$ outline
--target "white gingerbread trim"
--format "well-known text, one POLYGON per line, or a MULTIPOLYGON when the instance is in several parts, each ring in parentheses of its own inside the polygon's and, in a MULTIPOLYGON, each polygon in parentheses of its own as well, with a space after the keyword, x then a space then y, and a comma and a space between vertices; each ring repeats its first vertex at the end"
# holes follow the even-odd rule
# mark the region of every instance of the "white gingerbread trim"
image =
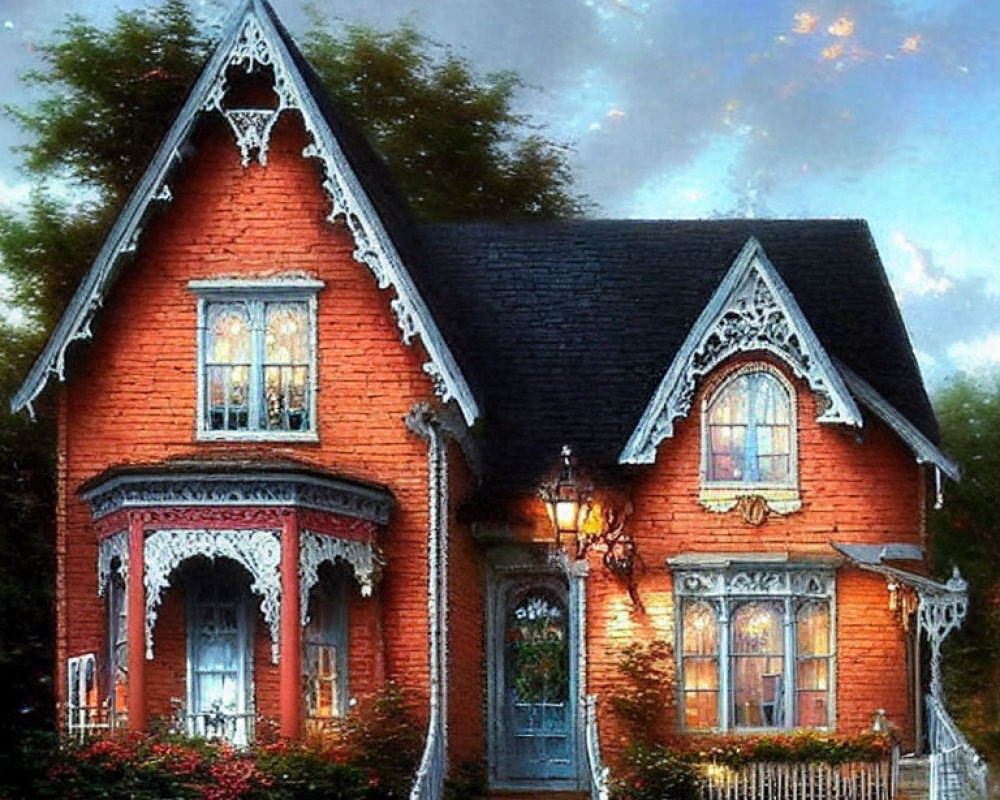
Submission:
POLYGON ((862 417, 842 378, 816 336, 791 293, 770 262, 758 240, 751 236, 681 346, 619 457, 619 463, 645 464, 654 462, 659 442, 672 436, 674 419, 688 416, 693 403, 698 381, 729 357, 737 353, 766 352, 778 358, 799 378, 805 379, 812 390, 821 397, 819 422, 845 424, 861 427, 862 417))
POLYGON ((215 559, 221 557, 230 559, 244 566, 253 578, 250 589, 261 596, 261 611, 269 628, 272 642, 272 662, 277 664, 279 659, 281 589, 280 569, 281 555, 280 532, 276 530, 223 530, 178 529, 174 530, 156 530, 146 536, 144 546, 145 628, 146 660, 153 660, 153 636, 159 607, 165 590, 170 586, 170 574, 186 559, 199 556, 215 559))
POLYGON ((363 597, 370 597, 378 577, 378 573, 381 562, 371 543, 366 541, 343 539, 303 529, 300 536, 299 580, 301 624, 304 628, 309 622, 308 610, 310 593, 319 580, 319 568, 323 562, 335 563, 338 558, 349 564, 359 585, 363 597))
POLYGON ((103 597, 106 592, 108 580, 114 570, 111 565, 114 559, 118 559, 117 572, 127 587, 129 558, 128 535, 127 530, 122 530, 100 540, 98 544, 98 596, 103 597))
POLYGON ((135 250, 152 202, 171 199, 168 179, 197 118, 203 112, 221 113, 231 125, 245 167, 254 155, 265 164, 271 131, 283 110, 298 110, 311 141, 302 155, 319 159, 325 173, 323 187, 333 202, 329 220, 345 219, 355 240, 354 258, 369 267, 381 289, 392 286, 397 296, 391 302, 404 344, 419 336, 430 360, 422 367, 431 380, 434 392, 445 401, 455 400, 469 426, 479 417, 479 409, 469 386, 363 186, 335 136, 262 0, 243 0, 225 24, 223 36, 173 124, 112 227, 98 255, 11 403, 12 412, 26 407, 33 413, 32 404, 54 373, 63 381, 66 351, 72 340, 92 338, 91 324, 106 295, 122 256, 135 250), (227 92, 226 73, 233 66, 249 71, 261 66, 272 68, 278 104, 275 109, 228 109, 222 104, 227 92))

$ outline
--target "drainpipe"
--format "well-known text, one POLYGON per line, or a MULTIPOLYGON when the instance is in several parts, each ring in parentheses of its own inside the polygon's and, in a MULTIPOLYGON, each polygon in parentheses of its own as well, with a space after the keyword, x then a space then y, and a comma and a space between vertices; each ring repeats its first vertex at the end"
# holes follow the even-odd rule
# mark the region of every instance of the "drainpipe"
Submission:
POLYGON ((429 638, 429 716, 425 746, 410 794, 410 800, 436 800, 442 795, 447 757, 447 695, 448 521, 448 479, 447 446, 440 420, 426 403, 417 403, 404 420, 410 430, 428 441, 428 616, 429 638))

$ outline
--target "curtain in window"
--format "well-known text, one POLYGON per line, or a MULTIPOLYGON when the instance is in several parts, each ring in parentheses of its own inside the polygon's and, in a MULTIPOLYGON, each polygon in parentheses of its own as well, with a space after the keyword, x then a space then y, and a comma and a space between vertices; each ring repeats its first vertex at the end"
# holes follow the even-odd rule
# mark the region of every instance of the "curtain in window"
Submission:
POLYGON ((783 703, 783 668, 784 654, 782 610, 774 604, 762 602, 751 602, 736 607, 732 620, 732 677, 733 719, 737 727, 771 727, 784 725, 783 703))
POLYGON ((248 310, 244 303, 213 304, 209 306, 207 322, 208 330, 205 359, 207 389, 206 396, 208 407, 208 427, 212 430, 246 430, 249 425, 249 399, 252 362, 251 324, 248 310))
POLYGON ((708 431, 707 476, 709 481, 722 482, 783 483, 791 480, 791 399, 787 390, 775 376, 765 371, 742 373, 726 384, 710 402, 707 417, 708 431))
POLYGON ((824 727, 831 724, 828 702, 830 685, 831 653, 829 606, 824 602, 809 602, 801 606, 796 615, 796 688, 797 696, 795 725, 802 727, 824 727))
POLYGON ((683 618, 683 683, 685 726, 689 729, 699 729, 712 728, 718 726, 718 704, 719 676, 718 647, 719 641, 716 611, 708 603, 697 602, 685 606, 683 618))
POLYGON ((313 591, 308 624, 304 635, 303 662, 306 717, 320 722, 342 716, 346 711, 347 685, 347 602, 346 579, 338 570, 335 574, 324 576, 313 591))
POLYGON ((277 430, 303 430, 309 427, 307 418, 310 351, 307 309, 305 303, 268 303, 266 307, 263 374, 264 404, 267 428, 277 430))

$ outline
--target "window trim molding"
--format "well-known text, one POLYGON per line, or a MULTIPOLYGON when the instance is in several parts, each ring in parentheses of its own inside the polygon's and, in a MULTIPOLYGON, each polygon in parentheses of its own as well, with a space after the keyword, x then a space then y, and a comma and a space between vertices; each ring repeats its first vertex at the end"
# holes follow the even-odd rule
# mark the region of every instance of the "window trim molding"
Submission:
POLYGON ((835 565, 828 560, 788 561, 786 553, 702 556, 682 555, 667 561, 673 577, 678 728, 683 733, 759 734, 790 730, 835 731, 837 716, 837 605, 835 565), (731 719, 732 687, 732 612, 742 604, 761 601, 781 604, 784 641, 783 675, 797 675, 798 653, 795 639, 798 610, 806 603, 820 601, 828 602, 830 631, 828 701, 828 725, 805 728, 794 725, 797 712, 797 686, 795 680, 785 681, 783 686, 785 715, 784 725, 771 727, 736 727, 731 719), (686 725, 684 682, 684 648, 683 631, 685 606, 691 602, 707 604, 716 611, 718 636, 718 696, 717 725, 712 728, 690 728, 686 725))
MULTIPOLYGON (((196 279, 188 282, 188 289, 197 295, 196 361, 196 396, 195 441, 244 441, 319 442, 319 432, 317 414, 319 385, 318 370, 318 294, 325 286, 325 282, 306 276, 294 274, 260 279, 196 279), (309 324, 309 431, 288 431, 259 429, 237 430, 211 430, 207 427, 206 404, 206 367, 208 323, 208 303, 251 302, 266 303, 283 301, 306 302, 309 324)), ((251 395, 251 403, 257 402, 251 395)))
POLYGON ((802 505, 800 487, 798 449, 798 393, 795 386, 780 369, 768 362, 755 360, 726 371, 706 387, 701 404, 700 425, 699 503, 709 511, 721 513, 733 510, 743 498, 762 497, 770 511, 780 515, 792 513, 800 509, 802 505), (785 482, 758 482, 708 481, 710 444, 709 423, 710 407, 720 394, 742 375, 763 372, 775 378, 787 394, 789 402, 789 423, 790 437, 789 460, 789 480, 785 482))

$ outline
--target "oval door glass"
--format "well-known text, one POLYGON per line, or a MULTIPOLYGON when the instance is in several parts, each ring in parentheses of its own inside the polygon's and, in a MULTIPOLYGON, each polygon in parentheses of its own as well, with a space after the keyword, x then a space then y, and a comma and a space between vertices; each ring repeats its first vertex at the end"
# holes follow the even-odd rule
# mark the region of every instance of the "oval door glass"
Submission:
POLYGON ((553 592, 543 589, 533 589, 514 596, 506 618, 505 641, 505 713, 507 778, 522 780, 572 778, 574 774, 571 712, 568 619, 565 603, 553 592))

